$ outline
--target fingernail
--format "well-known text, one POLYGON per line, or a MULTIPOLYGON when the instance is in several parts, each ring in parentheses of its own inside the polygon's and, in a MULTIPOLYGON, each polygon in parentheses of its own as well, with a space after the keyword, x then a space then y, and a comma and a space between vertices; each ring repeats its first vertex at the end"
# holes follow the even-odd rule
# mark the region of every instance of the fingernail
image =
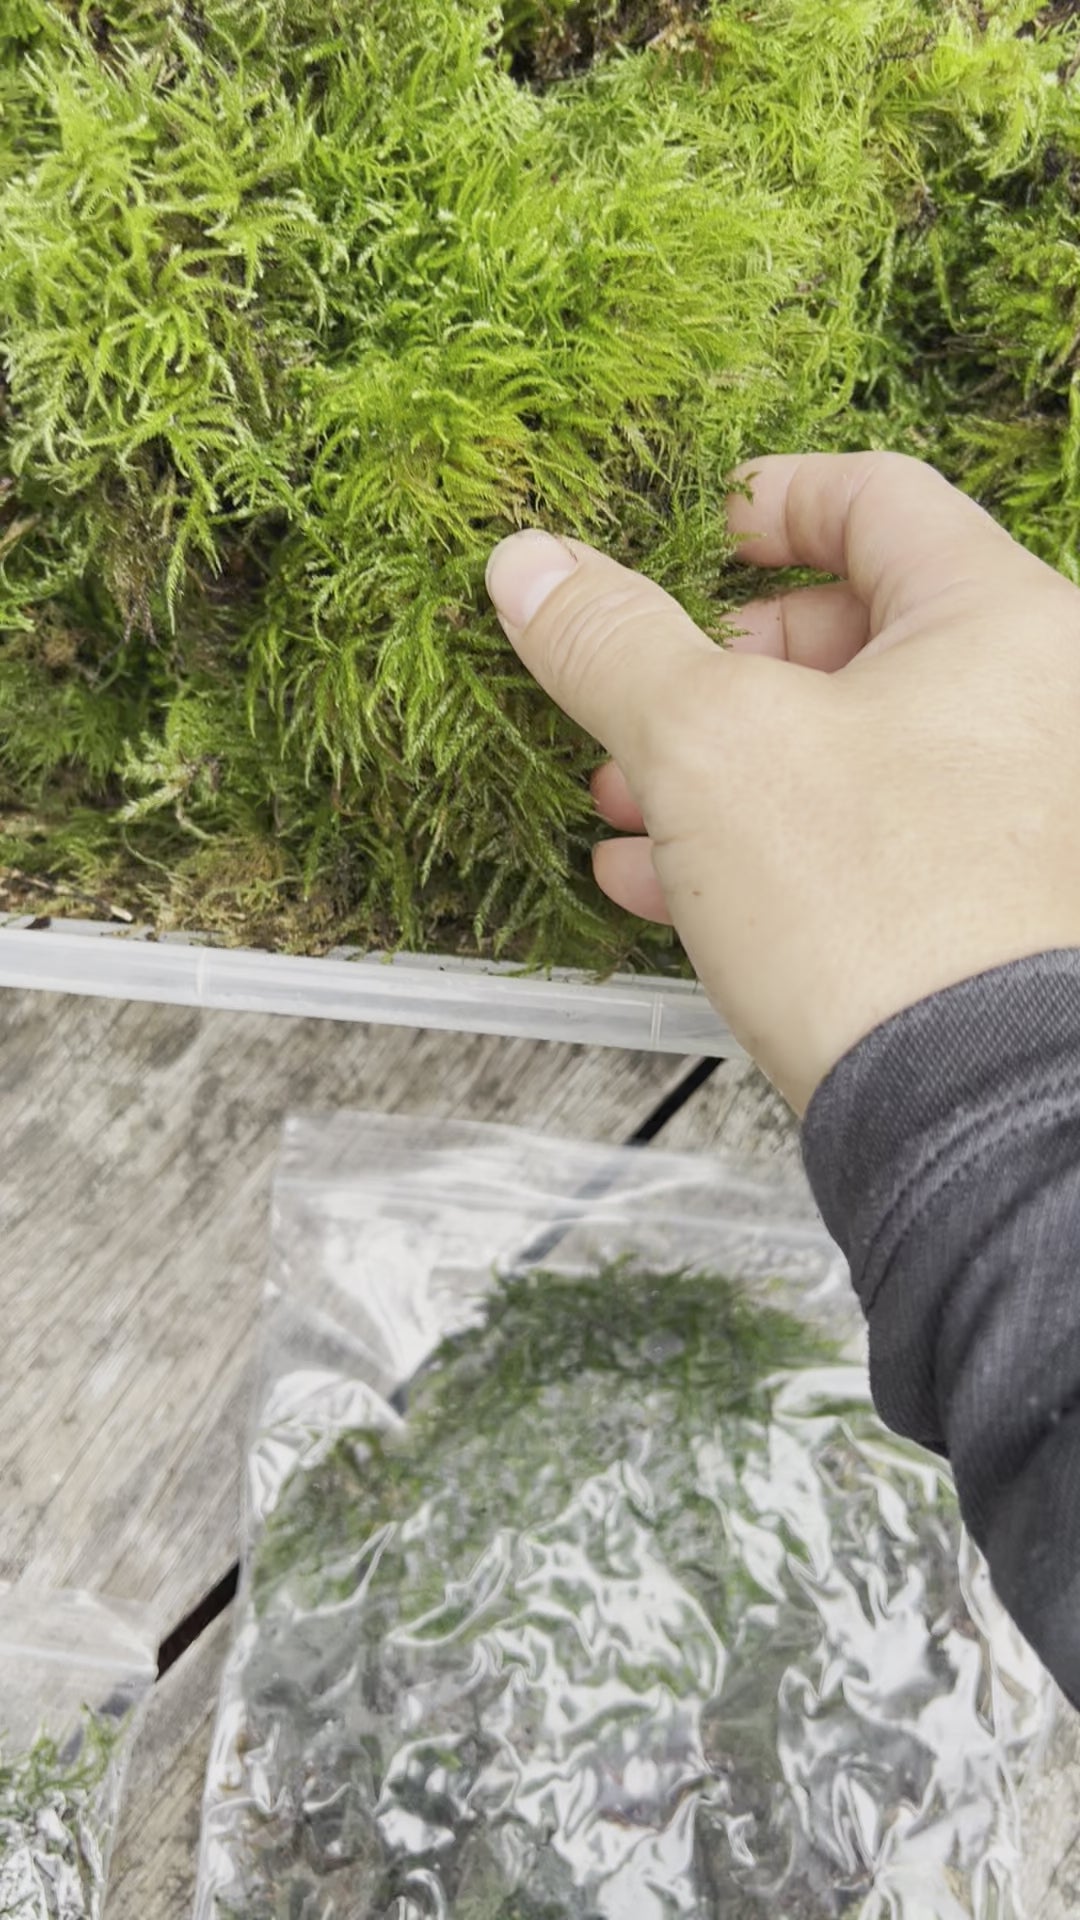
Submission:
POLYGON ((520 629, 528 625, 556 585, 573 571, 577 563, 573 554, 559 540, 539 529, 529 529, 507 537, 495 547, 487 562, 486 577, 487 590, 504 625, 520 629))

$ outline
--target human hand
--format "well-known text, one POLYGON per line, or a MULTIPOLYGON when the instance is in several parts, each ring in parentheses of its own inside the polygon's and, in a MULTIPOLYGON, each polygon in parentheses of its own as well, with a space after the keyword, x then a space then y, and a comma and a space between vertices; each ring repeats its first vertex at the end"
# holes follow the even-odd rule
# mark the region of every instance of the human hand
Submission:
POLYGON ((799 1112, 837 1060, 878 1023, 930 993, 1017 957, 1080 943, 1080 591, 1013 541, 985 512, 928 466, 896 454, 769 456, 740 470, 754 497, 732 496, 728 515, 744 558, 765 566, 805 565, 839 576, 841 584, 805 588, 745 607, 733 618, 743 630, 729 651, 716 647, 662 588, 581 543, 527 530, 500 543, 489 560, 488 586, 508 638, 538 681, 613 757, 594 777, 594 799, 605 821, 632 837, 600 842, 593 862, 600 887, 633 914, 674 923, 705 989, 741 1041, 799 1112))

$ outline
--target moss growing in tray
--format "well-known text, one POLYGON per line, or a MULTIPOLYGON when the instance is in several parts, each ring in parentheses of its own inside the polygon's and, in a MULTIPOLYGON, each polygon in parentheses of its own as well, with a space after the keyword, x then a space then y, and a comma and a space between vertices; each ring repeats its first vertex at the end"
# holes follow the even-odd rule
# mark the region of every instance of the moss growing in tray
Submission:
POLYGON ((589 963, 665 963, 663 940, 599 905, 588 873, 590 744, 552 710, 511 659, 482 593, 483 562, 493 541, 522 522, 573 531, 656 575, 720 639, 728 610, 755 582, 730 566, 722 525, 725 477, 739 458, 774 449, 892 446, 934 459, 1050 561, 1075 574, 1080 507, 1079 18, 1057 0, 373 0, 0 0, 0 905, 104 910, 312 952, 346 939, 589 963))

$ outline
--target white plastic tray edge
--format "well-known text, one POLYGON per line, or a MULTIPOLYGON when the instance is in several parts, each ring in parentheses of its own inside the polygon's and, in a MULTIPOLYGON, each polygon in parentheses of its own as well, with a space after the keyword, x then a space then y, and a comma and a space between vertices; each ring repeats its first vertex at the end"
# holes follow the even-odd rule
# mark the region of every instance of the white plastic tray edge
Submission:
POLYGON ((624 974, 600 981, 570 968, 525 974, 518 966, 452 957, 374 954, 345 948, 320 959, 224 947, 187 935, 152 935, 147 930, 100 922, 51 920, 35 927, 28 916, 0 916, 0 986, 204 1007, 451 1030, 681 1054, 731 1057, 742 1052, 696 982, 624 974))

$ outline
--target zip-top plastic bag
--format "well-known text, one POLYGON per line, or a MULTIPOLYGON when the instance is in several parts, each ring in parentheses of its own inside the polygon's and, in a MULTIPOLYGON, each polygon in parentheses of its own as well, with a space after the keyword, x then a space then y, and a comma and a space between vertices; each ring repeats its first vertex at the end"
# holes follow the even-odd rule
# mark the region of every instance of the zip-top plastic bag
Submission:
POLYGON ((585 1146, 468 1124, 338 1115, 289 1121, 276 1185, 266 1339, 249 1468, 244 1576, 207 1779, 197 1920, 882 1920, 1003 1920, 1022 1911, 1016 1781, 1038 1759, 1052 1693, 1036 1660, 994 1601, 981 1559, 963 1536, 947 1467, 884 1429, 869 1401, 861 1322, 842 1261, 803 1193, 770 1189, 717 1159, 585 1146))
POLYGON ((20 1585, 0 1586, 0 1915, 5 1920, 98 1920, 104 1910, 105 1884, 126 1766, 156 1665, 148 1618, 141 1609, 75 1590, 44 1592, 20 1585))

